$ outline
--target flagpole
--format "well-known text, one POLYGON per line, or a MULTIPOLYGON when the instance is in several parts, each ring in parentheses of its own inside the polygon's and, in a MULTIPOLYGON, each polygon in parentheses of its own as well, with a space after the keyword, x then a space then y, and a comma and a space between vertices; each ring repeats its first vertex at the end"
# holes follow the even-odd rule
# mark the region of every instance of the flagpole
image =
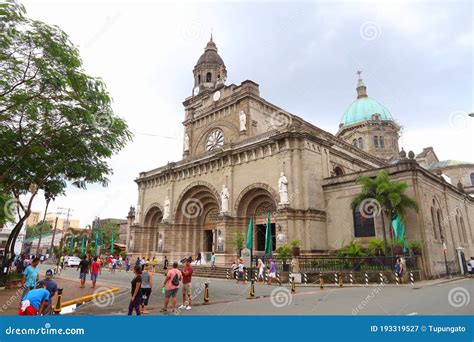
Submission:
POLYGON ((250 273, 250 278, 252 282, 253 276, 253 244, 254 222, 254 218, 252 214, 251 218, 252 228, 251 245, 250 254, 251 258, 250 273))

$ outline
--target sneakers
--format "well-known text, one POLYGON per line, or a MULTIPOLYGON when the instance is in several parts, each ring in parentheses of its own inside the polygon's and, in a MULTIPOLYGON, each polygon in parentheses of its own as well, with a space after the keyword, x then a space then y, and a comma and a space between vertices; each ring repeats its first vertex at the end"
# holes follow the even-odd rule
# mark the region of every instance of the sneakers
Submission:
POLYGON ((165 313, 169 311, 167 309, 163 309, 163 308, 159 311, 163 313, 165 313))
POLYGON ((191 310, 191 306, 187 305, 189 306, 186 306, 186 310, 191 310))
POLYGON ((187 307, 185 305, 181 305, 177 308, 180 309, 184 309, 187 307))

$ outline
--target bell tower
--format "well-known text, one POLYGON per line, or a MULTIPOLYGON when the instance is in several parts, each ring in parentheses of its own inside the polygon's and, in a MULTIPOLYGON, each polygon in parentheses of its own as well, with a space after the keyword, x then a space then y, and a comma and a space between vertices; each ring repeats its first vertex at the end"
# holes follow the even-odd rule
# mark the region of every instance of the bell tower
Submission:
POLYGON ((194 80, 193 95, 196 96, 200 93, 206 90, 214 90, 224 86, 227 76, 227 71, 224 63, 221 57, 219 56, 217 47, 213 40, 212 33, 210 39, 210 40, 207 44, 203 53, 198 60, 193 70, 194 80))

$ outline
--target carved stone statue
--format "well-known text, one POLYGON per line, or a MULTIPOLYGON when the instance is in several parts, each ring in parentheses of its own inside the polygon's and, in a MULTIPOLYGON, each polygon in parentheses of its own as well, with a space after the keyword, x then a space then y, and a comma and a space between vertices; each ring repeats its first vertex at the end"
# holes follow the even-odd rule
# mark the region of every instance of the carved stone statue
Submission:
POLYGON ((140 223, 141 213, 141 207, 140 202, 141 204, 141 190, 139 190, 138 198, 135 214, 134 224, 135 223, 137 224, 140 223))
POLYGON ((278 185, 280 197, 280 204, 286 205, 289 204, 288 191, 288 181, 284 173, 285 172, 281 172, 280 177, 278 181, 278 185))
POLYGON ((168 222, 170 217, 170 201, 168 196, 167 195, 164 201, 164 209, 162 222, 168 222))
POLYGON ((184 144, 183 148, 184 152, 190 151, 189 150, 189 137, 187 133, 185 133, 184 138, 184 144))
POLYGON ((221 195, 221 204, 222 202, 221 209, 221 213, 228 213, 229 211, 229 203, 230 193, 228 188, 224 185, 222 186, 221 195))
POLYGON ((240 111, 239 120, 240 118, 240 131, 246 131, 247 116, 246 115, 244 112, 245 111, 240 111))

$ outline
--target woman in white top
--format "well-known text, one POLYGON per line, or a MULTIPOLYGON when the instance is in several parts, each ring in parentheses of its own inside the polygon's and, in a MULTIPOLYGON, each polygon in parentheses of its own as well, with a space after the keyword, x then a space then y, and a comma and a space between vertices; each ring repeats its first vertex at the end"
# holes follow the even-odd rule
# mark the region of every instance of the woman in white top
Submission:
POLYGON ((258 278, 259 282, 263 282, 264 281, 264 277, 265 265, 261 259, 258 259, 258 270, 259 268, 258 278))

